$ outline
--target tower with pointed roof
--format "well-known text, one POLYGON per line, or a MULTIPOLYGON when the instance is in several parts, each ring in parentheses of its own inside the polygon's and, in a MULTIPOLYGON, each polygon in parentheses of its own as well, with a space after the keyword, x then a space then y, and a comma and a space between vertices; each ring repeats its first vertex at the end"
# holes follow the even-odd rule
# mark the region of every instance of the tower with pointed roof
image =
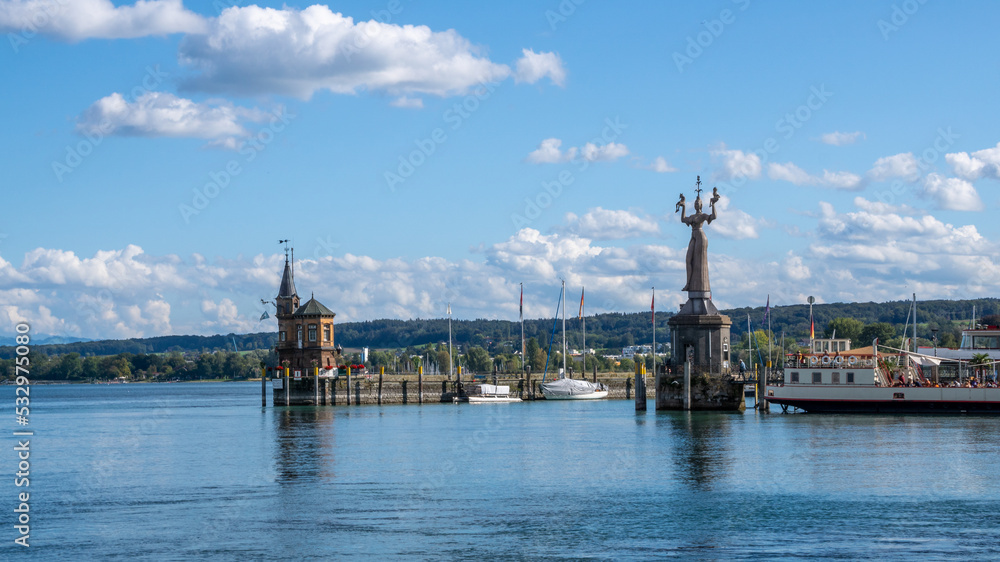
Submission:
POLYGON ((324 368, 337 367, 338 359, 334 341, 334 321, 335 313, 315 299, 314 295, 305 303, 301 305, 294 285, 294 258, 289 260, 286 250, 286 259, 283 273, 275 303, 278 323, 278 340, 276 348, 280 365, 289 367, 293 374, 312 375, 314 365, 324 368))

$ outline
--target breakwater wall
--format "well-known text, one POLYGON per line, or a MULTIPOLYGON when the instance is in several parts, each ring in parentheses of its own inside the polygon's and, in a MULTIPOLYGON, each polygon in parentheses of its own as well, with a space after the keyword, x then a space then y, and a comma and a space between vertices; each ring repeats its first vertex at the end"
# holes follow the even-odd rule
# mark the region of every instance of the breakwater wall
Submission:
MULTIPOLYGON (((436 379, 420 381, 414 377, 383 376, 380 382, 378 375, 367 377, 354 377, 350 382, 344 377, 308 377, 273 380, 267 382, 273 406, 320 405, 339 406, 369 404, 396 404, 449 403, 478 384, 493 381, 463 381, 460 386, 459 382, 436 379)), ((608 399, 634 400, 635 381, 633 376, 613 376, 597 377, 597 381, 608 387, 608 399)), ((539 387, 540 378, 519 379, 499 377, 496 384, 509 386, 512 394, 526 400, 544 399, 539 387)), ((655 391, 652 377, 647 376, 647 399, 653 399, 655 391)))

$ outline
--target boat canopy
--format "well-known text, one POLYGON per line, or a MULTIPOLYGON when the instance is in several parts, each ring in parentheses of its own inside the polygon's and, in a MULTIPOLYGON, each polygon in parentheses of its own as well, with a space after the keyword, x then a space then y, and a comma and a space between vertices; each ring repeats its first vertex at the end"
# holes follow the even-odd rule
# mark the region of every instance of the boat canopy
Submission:
POLYGON ((583 380, 565 378, 541 384, 541 388, 545 394, 556 396, 570 396, 591 394, 603 389, 599 383, 594 383, 583 380))

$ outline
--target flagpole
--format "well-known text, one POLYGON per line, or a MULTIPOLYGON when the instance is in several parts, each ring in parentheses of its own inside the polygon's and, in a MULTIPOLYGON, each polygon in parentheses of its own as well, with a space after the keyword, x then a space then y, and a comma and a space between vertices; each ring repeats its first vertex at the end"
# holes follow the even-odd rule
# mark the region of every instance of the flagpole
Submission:
POLYGON ((523 283, 520 283, 521 291, 519 311, 520 317, 521 330, 522 372, 522 378, 524 378, 526 371, 525 343, 524 336, 523 309, 523 283))
MULTIPOLYGON (((653 373, 655 378, 656 372, 656 356, 655 333, 655 287, 652 287, 651 313, 652 311, 652 326, 653 332, 652 341, 652 345, 653 373)), ((642 386, 645 388, 645 385, 642 386)))
POLYGON ((454 375, 454 358, 452 350, 452 333, 451 318, 451 314, 450 301, 447 308, 449 323, 449 380, 452 380, 454 375))

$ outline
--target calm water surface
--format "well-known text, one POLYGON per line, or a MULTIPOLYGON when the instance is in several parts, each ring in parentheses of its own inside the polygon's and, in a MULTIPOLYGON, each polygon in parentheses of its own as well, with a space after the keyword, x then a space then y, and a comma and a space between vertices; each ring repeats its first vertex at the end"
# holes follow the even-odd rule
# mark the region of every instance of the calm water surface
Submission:
MULTIPOLYGON (((325 559, 334 557, 483 559, 808 558, 997 559, 1000 555, 999 418, 959 417, 634 413, 631 401, 260 409, 259 383, 202 384, 34 386, 31 395, 31 548, 15 546, 12 513, 16 498, 13 419, 9 420, 2 466, 7 467, 0 504, 5 533, 0 558, 77 559, 325 559)), ((13 386, 0 387, 0 399, 14 408, 13 386)))

